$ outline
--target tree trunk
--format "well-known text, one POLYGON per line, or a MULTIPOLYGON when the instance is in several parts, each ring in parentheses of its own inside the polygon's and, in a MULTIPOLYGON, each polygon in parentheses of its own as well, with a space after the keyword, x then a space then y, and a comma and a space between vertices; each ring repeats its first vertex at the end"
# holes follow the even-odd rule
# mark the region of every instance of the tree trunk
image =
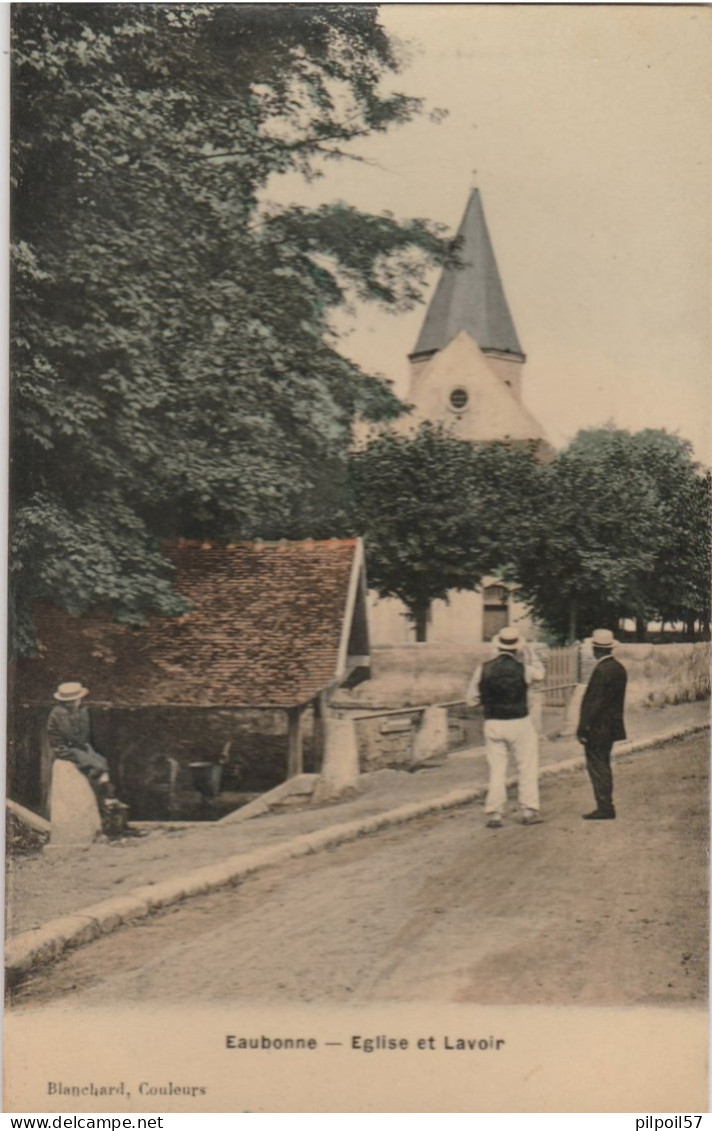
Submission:
MULTIPOLYGON (((647 629, 646 621, 644 618, 637 616, 635 622, 635 637, 637 642, 642 643, 646 641, 647 629)), ((664 621, 663 623, 663 632, 664 630, 664 621)))
POLYGON ((413 611, 413 617, 416 633, 416 642, 426 642, 427 636, 428 615, 430 606, 426 604, 427 605, 415 607, 413 611))
POLYGON ((577 635, 577 601, 575 597, 571 597, 569 604, 568 642, 570 644, 576 643, 577 635))

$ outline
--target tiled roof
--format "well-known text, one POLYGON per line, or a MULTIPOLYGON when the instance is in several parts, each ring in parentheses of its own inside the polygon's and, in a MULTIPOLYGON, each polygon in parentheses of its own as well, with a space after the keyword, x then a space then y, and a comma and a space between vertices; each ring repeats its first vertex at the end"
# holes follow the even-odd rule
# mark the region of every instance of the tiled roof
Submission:
POLYGON ((118 625, 104 613, 92 612, 77 618, 55 608, 42 608, 35 619, 42 650, 41 659, 17 664, 15 698, 50 701, 57 682, 80 679, 91 691, 92 700, 120 706, 168 705, 286 707, 305 703, 335 680, 351 575, 359 545, 356 540, 331 540, 318 542, 240 543, 227 546, 189 541, 166 543, 163 550, 175 567, 175 586, 193 605, 192 611, 179 618, 152 617, 140 630, 118 625))
POLYGON ((444 349, 461 330, 467 331, 483 351, 496 350, 524 358, 504 292, 485 218, 479 191, 473 189, 458 234, 462 242, 460 253, 464 266, 457 268, 444 268, 431 301, 413 355, 444 349))

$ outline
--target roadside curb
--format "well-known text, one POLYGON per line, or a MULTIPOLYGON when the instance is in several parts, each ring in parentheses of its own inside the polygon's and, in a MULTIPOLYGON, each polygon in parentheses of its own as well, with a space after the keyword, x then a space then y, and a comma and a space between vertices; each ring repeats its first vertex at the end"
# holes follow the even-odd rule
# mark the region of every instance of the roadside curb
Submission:
MULTIPOLYGON (((334 847, 429 814, 462 806, 485 798, 486 785, 457 788, 443 795, 404 805, 367 817, 332 825, 317 831, 295 837, 281 844, 231 856, 219 863, 200 867, 159 883, 144 885, 123 896, 105 900, 51 921, 36 929, 23 932, 7 940, 5 951, 6 986, 10 987, 37 966, 54 961, 64 953, 112 932, 122 925, 148 916, 152 913, 191 897, 215 891, 274 865, 334 847)), ((612 755, 616 760, 637 752, 678 740, 709 729, 709 724, 696 724, 624 744, 612 755)), ((582 769, 586 760, 580 755, 540 768, 540 778, 545 779, 582 769)), ((509 787, 517 781, 514 776, 506 780, 509 787)))

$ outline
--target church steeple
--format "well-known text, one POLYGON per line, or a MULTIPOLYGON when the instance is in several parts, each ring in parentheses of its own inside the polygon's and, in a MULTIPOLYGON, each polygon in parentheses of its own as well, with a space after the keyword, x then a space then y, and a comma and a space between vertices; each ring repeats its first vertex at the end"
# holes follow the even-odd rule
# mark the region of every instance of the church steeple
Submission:
POLYGON ((521 364, 525 361, 505 296, 485 218, 479 191, 473 188, 458 232, 461 242, 460 257, 464 264, 460 269, 446 268, 442 272, 411 358, 414 363, 425 359, 443 349, 463 330, 473 338, 485 355, 504 355, 503 359, 521 364))

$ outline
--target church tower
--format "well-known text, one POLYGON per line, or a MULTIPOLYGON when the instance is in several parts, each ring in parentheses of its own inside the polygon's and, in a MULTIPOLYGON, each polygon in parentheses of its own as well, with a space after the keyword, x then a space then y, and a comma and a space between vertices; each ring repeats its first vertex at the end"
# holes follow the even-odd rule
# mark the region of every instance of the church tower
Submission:
MULTIPOLYGON (((412 406, 412 412, 397 419, 390 427, 408 435, 424 421, 446 425, 455 436, 471 442, 507 442, 531 447, 543 463, 553 459, 554 451, 542 428, 522 399, 522 376, 525 359, 503 288, 478 189, 472 190, 458 233, 460 240, 459 256, 462 267, 443 269, 425 317, 415 348, 409 356, 411 366, 410 387, 406 399, 412 406)), ((448 602, 434 601, 430 610, 427 638, 430 643, 469 648, 476 642, 490 641, 504 625, 514 624, 528 637, 532 631, 527 608, 518 603, 511 587, 496 577, 483 578, 479 591, 451 591, 448 602)), ((413 641, 413 627, 401 602, 395 598, 380 599, 373 593, 370 599, 370 624, 375 645, 407 644, 413 641)))
POLYGON ((411 378, 408 399, 414 406, 416 421, 427 419, 451 426, 456 435, 472 441, 510 440, 514 442, 533 442, 550 451, 543 429, 522 401, 522 375, 525 359, 503 288, 478 189, 472 190, 458 233, 462 266, 443 269, 410 360, 411 378))

